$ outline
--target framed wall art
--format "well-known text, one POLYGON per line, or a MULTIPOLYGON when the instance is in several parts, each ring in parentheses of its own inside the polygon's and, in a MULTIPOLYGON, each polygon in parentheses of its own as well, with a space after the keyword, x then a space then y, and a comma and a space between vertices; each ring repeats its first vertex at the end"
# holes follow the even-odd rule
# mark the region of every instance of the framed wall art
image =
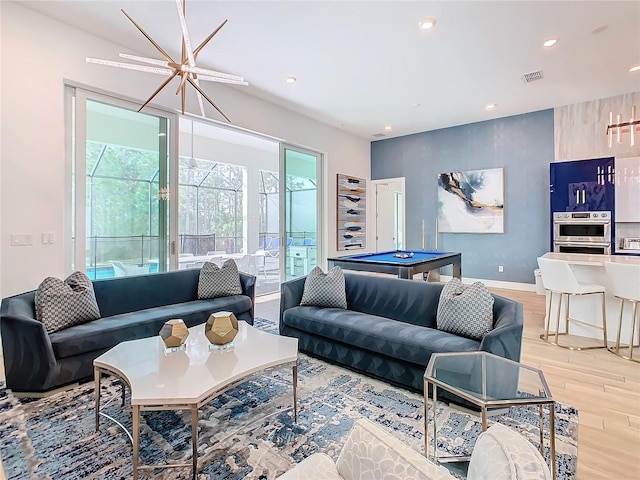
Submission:
POLYGON ((337 174, 337 250, 345 250, 362 249, 366 248, 366 180, 361 178, 351 176, 342 174, 337 174))
POLYGON ((504 168, 487 169, 440 173, 438 177, 438 233, 504 233, 504 168))

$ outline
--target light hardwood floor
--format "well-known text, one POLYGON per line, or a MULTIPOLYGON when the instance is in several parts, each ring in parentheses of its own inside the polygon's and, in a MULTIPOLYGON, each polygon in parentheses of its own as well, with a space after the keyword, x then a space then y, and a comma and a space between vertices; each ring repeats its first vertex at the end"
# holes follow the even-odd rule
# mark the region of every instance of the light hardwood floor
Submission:
POLYGON ((603 349, 594 350, 572 351, 550 345, 540 340, 539 336, 544 330, 545 300, 534 293, 511 290, 491 289, 494 293, 521 302, 524 308, 524 338, 521 362, 542 369, 556 401, 575 406, 579 411, 578 466, 578 479, 622 479, 635 480, 640 479, 640 364, 622 359, 603 349))
MULTIPOLYGON (((570 351, 544 343, 537 337, 543 332, 544 318, 544 297, 531 292, 497 289, 492 289, 495 293, 521 302, 524 307, 524 334, 522 363, 542 369, 556 401, 575 406, 579 411, 578 480, 640 480, 640 364, 623 360, 604 350, 570 351)), ((256 315, 278 322, 279 295, 270 295, 257 298, 256 315)), ((0 459, 0 480, 4 479, 0 459)), ((0 358, 0 378, 4 377, 0 358)))
MULTIPOLYGON (((543 371, 556 401, 575 406, 579 411, 578 480, 640 480, 640 364, 624 360, 604 350, 571 351, 550 345, 540 340, 539 336, 544 330, 545 298, 532 292, 501 289, 490 289, 495 293, 522 303, 524 311, 524 337, 521 363, 539 368, 543 371)), ((259 298, 256 307, 256 315, 278 322, 278 295, 259 298)))

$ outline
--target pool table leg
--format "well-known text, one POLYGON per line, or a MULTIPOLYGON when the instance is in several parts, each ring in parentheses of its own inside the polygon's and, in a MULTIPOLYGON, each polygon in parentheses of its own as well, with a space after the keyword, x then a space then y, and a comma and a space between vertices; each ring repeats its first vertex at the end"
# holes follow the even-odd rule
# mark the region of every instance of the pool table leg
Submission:
POLYGON ((454 263, 453 266, 453 276, 458 278, 459 279, 463 278, 462 277, 461 270, 461 262, 457 263, 454 263))

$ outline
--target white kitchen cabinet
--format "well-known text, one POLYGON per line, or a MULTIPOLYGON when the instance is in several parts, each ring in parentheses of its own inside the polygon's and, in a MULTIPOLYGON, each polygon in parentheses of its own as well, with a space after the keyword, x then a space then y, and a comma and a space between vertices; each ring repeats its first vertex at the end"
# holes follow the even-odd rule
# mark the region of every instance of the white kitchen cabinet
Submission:
POLYGON ((640 157, 633 157, 629 158, 615 158, 615 170, 616 174, 615 185, 615 218, 616 222, 640 222, 640 157))

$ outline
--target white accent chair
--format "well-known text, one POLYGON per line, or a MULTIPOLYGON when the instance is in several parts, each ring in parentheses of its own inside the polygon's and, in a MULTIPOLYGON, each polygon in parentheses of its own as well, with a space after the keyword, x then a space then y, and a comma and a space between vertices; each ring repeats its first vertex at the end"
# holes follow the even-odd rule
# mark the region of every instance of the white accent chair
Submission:
POLYGON ((542 340, 553 345, 572 350, 582 350, 598 348, 607 348, 606 311, 605 300, 605 286, 596 284, 585 284, 578 281, 570 265, 562 260, 539 257, 537 261, 541 271, 543 285, 548 294, 545 315, 546 328, 544 333, 539 336, 542 340), (601 299, 601 325, 597 325, 570 317, 570 299, 574 296, 583 296, 585 295, 599 295, 601 299), (600 345, 593 345, 561 344, 559 340, 561 335, 575 340, 575 336, 570 334, 569 327, 571 322, 594 329, 602 331, 604 342, 600 345), (551 334, 555 339, 550 338, 550 328, 552 323, 551 312, 553 301, 557 294, 557 308, 555 318, 555 329, 551 334), (564 298, 564 312, 561 317, 561 308, 564 298), (561 319, 564 319, 564 328, 561 332, 561 319))
MULTIPOLYGON (((278 480, 361 480, 456 480, 454 476, 444 467, 435 464, 388 433, 381 427, 364 418, 357 421, 349 435, 336 463, 325 453, 315 453, 281 476, 278 480)), ((527 440, 514 431, 500 424, 496 424, 480 435, 473 452, 469 468, 468 480, 551 480, 551 475, 546 464, 536 448, 527 440)))
POLYGON ((640 362, 640 358, 633 356, 635 348, 639 348, 640 338, 640 331, 636 330, 640 327, 640 311, 637 306, 640 301, 640 265, 636 264, 624 264, 612 262, 603 262, 607 276, 608 284, 611 288, 611 294, 620 300, 620 307, 618 321, 618 326, 615 344, 608 350, 625 359, 640 362), (626 302, 631 303, 631 310, 629 340, 627 345, 621 345, 621 337, 624 307, 626 302), (624 349, 628 349, 628 355, 624 354, 624 349), (638 338, 638 343, 634 343, 636 338, 638 338))
POLYGON ((140 275, 150 273, 150 266, 141 266, 137 265, 125 264, 119 261, 111 261, 114 271, 114 277, 121 277, 135 275, 140 275))

